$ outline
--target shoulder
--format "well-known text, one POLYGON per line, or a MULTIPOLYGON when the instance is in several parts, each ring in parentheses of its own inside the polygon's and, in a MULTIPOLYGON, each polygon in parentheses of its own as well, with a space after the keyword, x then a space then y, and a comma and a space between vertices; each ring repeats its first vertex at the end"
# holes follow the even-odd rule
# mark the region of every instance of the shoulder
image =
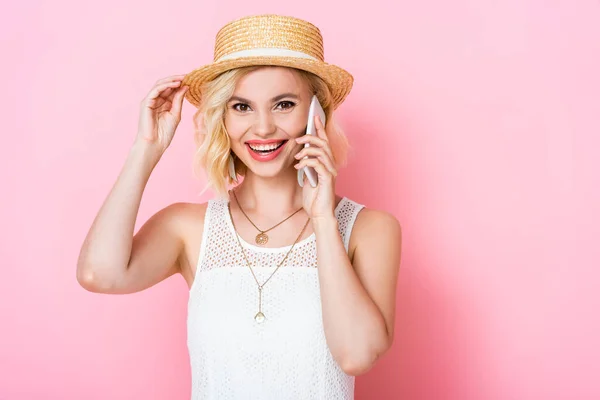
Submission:
POLYGON ((371 251, 384 248, 390 248, 400 250, 402 237, 402 228, 400 222, 394 215, 389 212, 372 208, 363 207, 357 214, 352 231, 349 244, 350 255, 354 255, 357 249, 371 251))
POLYGON ((361 227, 358 229, 373 229, 374 227, 381 228, 385 228, 397 230, 401 230, 400 222, 394 215, 389 212, 371 208, 363 207, 361 211, 358 214, 356 220, 357 227, 361 227))
POLYGON ((177 237, 187 244, 195 237, 202 234, 206 213, 209 202, 201 203, 177 202, 168 205, 157 212, 151 218, 155 224, 161 227, 162 233, 168 233, 177 237))
POLYGON ((182 230, 191 224, 196 225, 200 222, 203 222, 205 217, 208 204, 208 202, 202 203, 177 202, 168 205, 158 212, 157 215, 161 215, 161 218, 170 225, 178 230, 182 230))

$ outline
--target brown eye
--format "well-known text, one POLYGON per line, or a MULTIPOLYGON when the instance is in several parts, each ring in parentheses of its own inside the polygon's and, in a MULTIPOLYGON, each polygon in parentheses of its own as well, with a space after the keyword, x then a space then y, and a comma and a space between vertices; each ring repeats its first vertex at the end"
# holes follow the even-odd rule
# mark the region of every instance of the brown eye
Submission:
POLYGON ((232 108, 235 110, 241 112, 245 112, 249 110, 249 106, 247 104, 241 103, 237 103, 232 106, 232 108))
POLYGON ((290 101, 283 101, 278 104, 278 107, 283 110, 287 110, 293 108, 295 105, 296 104, 290 101))

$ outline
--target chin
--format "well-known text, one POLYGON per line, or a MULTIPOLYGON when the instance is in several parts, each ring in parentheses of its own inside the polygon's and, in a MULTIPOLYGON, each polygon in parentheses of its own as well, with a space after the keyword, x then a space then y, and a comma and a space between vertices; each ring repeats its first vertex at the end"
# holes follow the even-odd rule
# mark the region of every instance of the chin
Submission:
POLYGON ((274 178, 283 174, 287 167, 284 164, 280 163, 268 165, 264 165, 263 163, 257 162, 251 159, 246 166, 247 170, 258 177, 265 178, 274 178), (263 164, 261 165, 255 165, 257 164, 263 164))

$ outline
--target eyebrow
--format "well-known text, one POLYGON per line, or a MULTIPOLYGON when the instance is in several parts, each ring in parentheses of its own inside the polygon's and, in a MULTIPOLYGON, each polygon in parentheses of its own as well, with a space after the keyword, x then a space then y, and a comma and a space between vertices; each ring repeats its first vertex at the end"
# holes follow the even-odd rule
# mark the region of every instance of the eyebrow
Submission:
MULTIPOLYGON (((293 93, 289 92, 288 93, 284 93, 276 96, 271 99, 272 102, 275 102, 284 98, 288 98, 299 99, 299 96, 293 93)), ((253 102, 249 100, 239 96, 232 96, 229 101, 229 102, 236 101, 244 103, 250 104, 253 102)))

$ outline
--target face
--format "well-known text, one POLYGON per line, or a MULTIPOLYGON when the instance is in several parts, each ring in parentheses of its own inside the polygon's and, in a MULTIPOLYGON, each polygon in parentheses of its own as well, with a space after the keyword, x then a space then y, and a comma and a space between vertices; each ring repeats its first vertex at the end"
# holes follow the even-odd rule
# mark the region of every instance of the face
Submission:
POLYGON ((225 114, 225 126, 230 137, 232 150, 253 173, 265 177, 272 177, 289 168, 296 162, 294 155, 303 148, 293 140, 303 135, 306 130, 309 107, 312 95, 307 84, 295 70, 281 67, 264 67, 253 71, 241 78, 237 85, 233 95, 227 104, 227 110, 225 114))

